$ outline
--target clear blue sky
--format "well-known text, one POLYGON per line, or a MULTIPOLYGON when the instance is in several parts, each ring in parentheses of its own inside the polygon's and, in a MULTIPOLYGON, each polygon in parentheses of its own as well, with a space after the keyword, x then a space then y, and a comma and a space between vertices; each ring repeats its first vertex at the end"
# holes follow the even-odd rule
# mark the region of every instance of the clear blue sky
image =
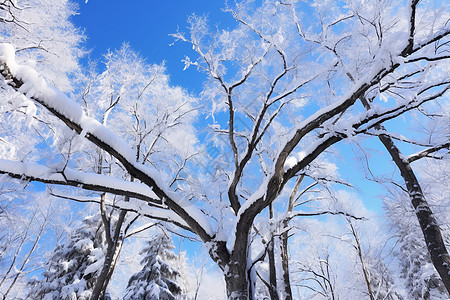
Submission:
POLYGON ((198 15, 207 15, 212 24, 219 24, 226 27, 233 26, 233 21, 230 15, 221 11, 225 6, 225 1, 219 0, 165 0, 161 1, 145 0, 127 2, 116 0, 91 0, 86 3, 82 0, 76 0, 79 6, 79 14, 73 18, 75 25, 84 29, 87 37, 87 48, 91 50, 91 59, 98 59, 109 50, 119 49, 123 42, 128 42, 134 50, 146 58, 149 63, 160 63, 165 61, 168 72, 171 76, 172 84, 182 86, 191 92, 198 92, 204 78, 193 68, 183 71, 184 65, 181 61, 186 54, 192 54, 191 47, 184 43, 179 42, 172 46, 168 46, 175 41, 169 34, 175 33, 179 27, 181 31, 185 31, 187 17, 194 13, 198 15))

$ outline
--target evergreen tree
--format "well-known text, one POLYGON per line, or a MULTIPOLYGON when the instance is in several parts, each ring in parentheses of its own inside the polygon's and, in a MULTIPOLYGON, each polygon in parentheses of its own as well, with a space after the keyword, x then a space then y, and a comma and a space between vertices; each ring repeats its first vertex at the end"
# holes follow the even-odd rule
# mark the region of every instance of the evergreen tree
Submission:
POLYGON ((175 265, 178 261, 177 257, 173 252, 174 247, 171 239, 166 232, 161 232, 149 241, 147 247, 140 253, 146 253, 141 262, 142 270, 135 274, 130 278, 124 299, 127 300, 139 299, 152 300, 167 300, 176 299, 176 296, 180 296, 182 292, 182 288, 178 282, 181 273, 175 269, 175 265))
POLYGON ((433 267, 430 259, 425 247, 425 243, 421 240, 420 231, 417 230, 417 235, 405 235, 400 241, 400 248, 398 253, 401 263, 401 276, 405 281, 409 296, 413 299, 422 299, 426 300, 437 299, 447 299, 445 296, 445 288, 441 280, 433 267))
POLYGON ((417 221, 413 218, 414 212, 412 208, 406 205, 407 202, 401 202, 402 198, 399 196, 397 201, 386 201, 387 211, 389 220, 399 236, 398 245, 398 250, 396 254, 400 264, 400 277, 404 282, 406 289, 408 299, 422 299, 426 300, 437 299, 447 299, 443 283, 433 266, 417 221))
POLYGON ((28 299, 43 299, 48 300, 71 299, 87 300, 90 298, 97 275, 103 263, 104 257, 104 232, 102 222, 100 216, 96 215, 84 219, 81 227, 70 233, 65 243, 56 247, 53 254, 45 264, 44 280, 33 280, 29 283, 30 289, 28 299))
POLYGON ((371 288, 373 292, 373 298, 377 300, 402 300, 404 299, 397 287, 393 277, 390 270, 388 269, 383 260, 379 258, 369 257, 366 256, 366 264, 367 270, 369 277, 369 281, 371 288))

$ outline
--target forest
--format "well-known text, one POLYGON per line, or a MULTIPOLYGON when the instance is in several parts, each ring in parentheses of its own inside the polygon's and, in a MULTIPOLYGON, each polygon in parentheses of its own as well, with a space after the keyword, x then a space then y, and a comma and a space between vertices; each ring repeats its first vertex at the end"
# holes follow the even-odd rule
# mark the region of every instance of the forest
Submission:
POLYGON ((74 300, 103 299, 145 300, 170 299, 290 300, 295 299, 369 300, 449 299, 450 295, 450 77, 450 4, 437 0, 239 0, 223 2, 222 16, 233 20, 231 25, 221 25, 200 14, 186 15, 186 23, 170 34, 174 47, 185 47, 181 69, 197 72, 201 79, 201 91, 193 91, 189 84, 174 85, 164 62, 156 63, 125 40, 120 48, 106 51, 99 60, 90 60, 86 32, 72 21, 83 3, 70 0, 0 0, 0 299, 74 300))

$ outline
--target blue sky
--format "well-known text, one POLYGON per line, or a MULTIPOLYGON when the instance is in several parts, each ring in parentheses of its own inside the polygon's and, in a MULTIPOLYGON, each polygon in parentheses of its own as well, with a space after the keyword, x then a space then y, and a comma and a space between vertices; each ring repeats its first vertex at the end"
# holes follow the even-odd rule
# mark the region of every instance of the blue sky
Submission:
POLYGON ((199 92, 204 77, 193 68, 183 71, 184 65, 181 61, 186 54, 192 54, 188 45, 180 42, 170 46, 175 40, 169 35, 176 32, 179 27, 182 32, 187 25, 186 18, 194 13, 198 15, 207 15, 211 23, 226 27, 233 26, 234 22, 229 14, 225 14, 222 10, 225 6, 225 1, 217 0, 178 0, 148 1, 144 0, 129 2, 114 0, 91 0, 86 3, 82 0, 77 0, 79 7, 79 14, 72 19, 78 28, 83 28, 88 39, 86 47, 91 51, 90 59, 98 59, 110 49, 119 49, 123 42, 128 42, 134 51, 138 52, 141 56, 146 58, 149 63, 158 63, 165 62, 168 74, 170 74, 172 84, 182 86, 190 92, 199 92))

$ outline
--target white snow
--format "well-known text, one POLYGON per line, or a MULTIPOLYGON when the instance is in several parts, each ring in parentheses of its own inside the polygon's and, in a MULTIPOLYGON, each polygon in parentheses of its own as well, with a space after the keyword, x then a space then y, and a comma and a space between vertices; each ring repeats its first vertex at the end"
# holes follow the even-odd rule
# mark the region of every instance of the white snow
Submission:
MULTIPOLYGON (((116 151, 136 168, 142 171, 154 180, 159 187, 166 192, 167 195, 179 205, 202 226, 209 235, 213 236, 213 231, 210 223, 205 214, 186 200, 181 198, 178 194, 171 192, 171 190, 163 180, 158 171, 154 170, 135 162, 135 156, 130 146, 120 139, 106 127, 96 120, 85 115, 80 106, 65 95, 51 86, 34 70, 31 67, 17 64, 15 60, 15 51, 13 46, 6 43, 0 44, 0 61, 7 65, 12 75, 23 81, 23 85, 19 91, 30 97, 36 98, 45 105, 53 109, 82 128, 82 135, 90 134, 96 137, 111 147, 116 151)), ((96 176, 93 174, 86 175, 75 171, 68 171, 66 176, 72 176, 78 181, 102 185, 112 183, 104 176, 96 176)), ((62 175, 51 172, 48 175, 42 174, 42 170, 51 171, 47 168, 42 169, 39 172, 36 166, 25 164, 20 166, 26 175, 28 171, 29 175, 38 173, 36 177, 48 176, 63 181, 62 175)), ((143 192, 150 194, 154 197, 156 196, 148 187, 144 188, 138 185, 132 186, 143 192)), ((111 179, 117 184, 125 188, 129 188, 128 183, 111 179)), ((3 167, 11 167, 6 161, 2 161, 3 167)))
POLYGON ((37 163, 24 163, 10 160, 0 159, 0 172, 21 175, 47 181, 49 180, 63 182, 67 180, 77 182, 81 185, 86 184, 97 185, 113 189, 133 192, 154 199, 159 199, 147 185, 137 182, 128 182, 114 177, 92 173, 81 172, 68 168, 64 169, 64 177, 59 171, 37 163))
POLYGON ((94 254, 95 258, 95 262, 93 264, 89 264, 85 270, 84 273, 86 275, 100 271, 103 265, 104 259, 104 255, 101 250, 97 248, 95 252, 93 250, 91 254, 94 254))
POLYGON ((49 85, 32 67, 25 65, 20 65, 16 63, 15 56, 15 49, 11 44, 1 43, 0 46, 0 61, 6 64, 13 76, 21 80, 24 84, 20 87, 19 91, 31 98, 38 98, 44 101, 48 106, 53 108, 60 113, 66 116, 70 116, 71 121, 79 121, 82 115, 82 110, 80 106, 66 97, 63 93, 49 85))
POLYGON ((297 153, 289 156, 284 165, 284 170, 285 172, 293 167, 306 156, 304 151, 301 151, 297 153))

